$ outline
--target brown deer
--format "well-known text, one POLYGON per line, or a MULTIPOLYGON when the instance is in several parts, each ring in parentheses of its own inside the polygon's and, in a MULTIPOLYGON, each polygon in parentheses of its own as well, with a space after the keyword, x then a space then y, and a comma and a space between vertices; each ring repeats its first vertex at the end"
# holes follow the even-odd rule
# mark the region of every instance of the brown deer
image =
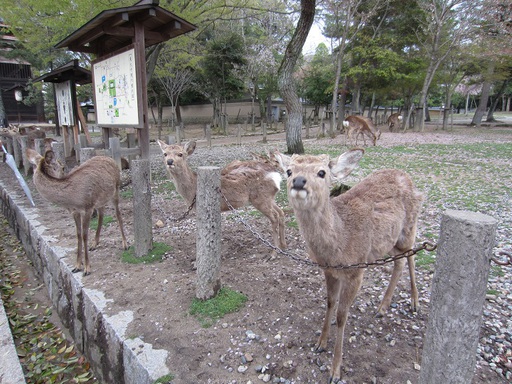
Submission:
MULTIPOLYGON (((418 218, 422 201, 422 194, 417 191, 408 175, 400 170, 388 169, 375 172, 343 194, 329 199, 331 177, 337 179, 347 177, 357 165, 365 152, 361 149, 353 149, 331 160, 328 155, 297 155, 289 156, 279 153, 275 154, 288 176, 287 183, 289 202, 293 209, 301 232, 306 242, 309 257, 323 268, 327 290, 327 309, 320 337, 316 346, 318 353, 326 349, 331 319, 336 310, 337 333, 331 370, 330 382, 338 382, 341 377, 342 353, 344 331, 349 311, 363 280, 364 269, 342 269, 335 266, 371 262, 386 255, 395 256, 411 249, 414 245, 418 218)), ((376 313, 380 316, 384 314, 391 302, 393 293, 404 268, 405 258, 394 260, 394 266, 390 282, 376 313)), ((411 305, 413 312, 418 309, 418 294, 415 282, 415 263, 412 255, 408 260, 411 289, 411 305)))
POLYGON ((400 112, 399 112, 391 114, 388 118, 387 121, 387 122, 389 129, 390 132, 393 132, 395 127, 398 131, 400 129, 402 121, 403 121, 403 117, 400 112))
MULTIPOLYGON (((241 161, 236 160, 227 165, 221 172, 221 191, 225 199, 221 198, 221 210, 227 212, 230 208, 224 199, 235 209, 242 207, 250 203, 271 221, 273 242, 275 246, 282 249, 286 248, 284 225, 284 212, 275 202, 275 196, 280 189, 281 178, 278 165, 270 160, 265 161, 261 157, 253 160, 241 161)), ((164 156, 164 162, 178 192, 191 207, 194 203, 197 187, 197 175, 190 167, 187 161, 188 156, 194 152, 196 147, 196 141, 190 141, 183 146, 175 144, 169 145, 158 139, 159 144, 164 156)))
POLYGON ((98 246, 103 219, 104 208, 109 202, 113 203, 121 233, 123 250, 128 248, 123 228, 122 218, 119 207, 120 172, 114 160, 105 156, 97 156, 92 158, 70 171, 67 175, 60 177, 55 177, 56 160, 53 151, 46 151, 44 158, 32 149, 27 149, 26 154, 30 162, 35 165, 33 180, 36 188, 43 198, 53 203, 69 210, 72 214, 76 225, 77 244, 77 258, 73 273, 83 270, 84 277, 90 273, 90 264, 88 254, 88 231, 92 213, 96 209, 98 213, 98 226, 96 233, 94 245, 89 249, 94 250, 98 246), (82 261, 82 252, 84 256, 84 265, 82 261))
POLYGON ((366 140, 365 136, 368 136, 372 142, 374 147, 376 145, 376 141, 380 138, 380 130, 377 129, 371 119, 362 116, 349 115, 343 122, 345 129, 346 134, 345 138, 352 146, 353 142, 353 137, 355 134, 355 145, 357 145, 359 135, 362 135, 365 147, 366 145, 366 140))

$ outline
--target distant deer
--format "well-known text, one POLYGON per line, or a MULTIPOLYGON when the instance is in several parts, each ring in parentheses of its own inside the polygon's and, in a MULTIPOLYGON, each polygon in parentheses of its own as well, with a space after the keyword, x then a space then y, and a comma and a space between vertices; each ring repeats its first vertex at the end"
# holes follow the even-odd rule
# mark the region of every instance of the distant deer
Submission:
MULTIPOLYGON (((329 199, 331 178, 343 178, 349 175, 365 153, 362 149, 354 149, 331 160, 328 155, 294 155, 290 157, 277 152, 275 155, 288 176, 287 183, 289 202, 293 208, 301 233, 305 240, 310 259, 323 267, 327 289, 327 309, 321 334, 316 347, 317 352, 326 350, 330 323, 336 308, 337 332, 330 382, 338 382, 341 376, 342 354, 344 331, 349 311, 363 280, 364 269, 336 269, 335 266, 371 262, 386 255, 394 256, 411 249, 414 245, 418 218, 422 201, 422 194, 417 191, 408 175, 400 170, 388 169, 375 172, 343 194, 329 199)), ((391 302, 393 293, 403 270, 405 258, 395 260, 390 282, 377 312, 380 316, 384 314, 391 302)), ((411 305, 413 312, 418 309, 418 294, 415 282, 415 263, 413 255, 408 259, 411 289, 411 305)))
POLYGON ((387 120, 387 123, 389 127, 389 131, 393 133, 395 126, 398 131, 400 129, 403 119, 403 117, 400 112, 398 112, 390 115, 387 120))
POLYGON ((376 145, 376 141, 380 138, 381 132, 375 126, 371 119, 360 116, 350 115, 343 120, 343 125, 345 128, 346 135, 346 139, 352 146, 353 142, 353 137, 355 134, 355 145, 357 145, 359 135, 362 135, 365 147, 366 145, 366 141, 365 136, 368 136, 372 142, 374 147, 376 145))
MULTIPOLYGON (((236 160, 227 165, 221 172, 221 192, 225 198, 221 198, 221 210, 227 212, 230 208, 225 200, 226 199, 233 208, 240 208, 250 203, 271 221, 273 242, 275 246, 282 249, 286 248, 284 225, 284 212, 275 202, 275 196, 280 189, 281 178, 279 170, 279 165, 263 158, 257 158, 252 160, 240 161, 236 160)), ((174 144, 169 145, 158 139, 159 144, 164 156, 164 162, 178 192, 191 207, 194 203, 197 189, 197 174, 192 170, 187 162, 187 157, 193 153, 196 147, 196 141, 190 141, 183 146, 174 144)))
POLYGON ((44 157, 31 149, 27 149, 26 153, 29 160, 35 167, 33 181, 39 193, 47 200, 68 210, 72 213, 76 226, 77 244, 77 259, 73 273, 83 270, 83 276, 90 274, 90 264, 88 254, 88 238, 89 226, 92 214, 96 208, 98 215, 98 224, 94 244, 89 250, 94 250, 98 246, 103 219, 104 208, 109 202, 113 203, 121 233, 123 250, 128 248, 123 228, 122 218, 119 207, 120 172, 114 160, 104 156, 97 156, 90 159, 64 176, 57 177, 55 154, 51 150, 46 152, 44 157), (82 252, 84 256, 85 268, 82 262, 82 252))

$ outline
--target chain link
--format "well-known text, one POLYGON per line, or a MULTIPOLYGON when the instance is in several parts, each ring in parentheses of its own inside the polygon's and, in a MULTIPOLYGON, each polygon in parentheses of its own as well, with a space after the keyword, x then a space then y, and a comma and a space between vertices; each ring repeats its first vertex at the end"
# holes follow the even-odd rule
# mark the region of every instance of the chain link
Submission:
POLYGON ((413 256, 422 250, 429 251, 434 251, 437 247, 437 245, 428 241, 423 242, 420 246, 416 247, 405 252, 394 256, 388 256, 374 260, 373 262, 364 262, 348 265, 342 264, 330 266, 328 265, 323 265, 279 248, 267 240, 262 237, 260 233, 253 229, 251 225, 245 221, 242 217, 230 203, 219 188, 218 191, 236 218, 238 222, 242 223, 253 235, 263 243, 278 253, 286 256, 295 261, 309 266, 318 267, 325 269, 335 269, 339 270, 346 269, 356 269, 367 268, 376 265, 383 265, 387 263, 395 261, 399 259, 413 256))
POLYGON ((508 259, 506 261, 502 261, 496 257, 491 257, 491 260, 495 263, 499 265, 504 266, 512 265, 512 253, 504 251, 501 251, 497 254, 500 256, 506 256, 508 259))
POLYGON ((159 204, 156 204, 156 207, 160 212, 165 219, 163 219, 167 222, 171 222, 169 221, 176 222, 181 221, 185 219, 190 213, 193 209, 195 205, 196 201, 196 197, 195 195, 192 202, 187 209, 182 215, 177 218, 173 218, 167 217, 167 213, 163 211, 159 204))

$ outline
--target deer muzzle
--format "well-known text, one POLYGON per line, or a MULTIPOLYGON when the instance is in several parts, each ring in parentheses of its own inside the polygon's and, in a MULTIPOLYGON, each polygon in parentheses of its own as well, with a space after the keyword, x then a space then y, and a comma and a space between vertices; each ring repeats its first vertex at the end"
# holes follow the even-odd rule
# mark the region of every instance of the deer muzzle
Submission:
POLYGON ((305 187, 307 180, 302 176, 298 176, 292 180, 292 185, 290 191, 290 195, 293 199, 294 198, 306 199, 308 193, 305 187))

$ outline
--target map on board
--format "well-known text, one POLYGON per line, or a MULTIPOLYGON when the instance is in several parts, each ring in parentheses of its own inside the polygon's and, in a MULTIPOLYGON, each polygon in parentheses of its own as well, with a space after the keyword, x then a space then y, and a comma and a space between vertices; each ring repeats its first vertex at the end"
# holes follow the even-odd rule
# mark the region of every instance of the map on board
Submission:
POLYGON ((93 64, 93 79, 95 99, 96 118, 98 125, 125 125, 140 126, 137 93, 137 80, 136 75, 135 52, 134 48, 109 58, 100 61, 93 64))

